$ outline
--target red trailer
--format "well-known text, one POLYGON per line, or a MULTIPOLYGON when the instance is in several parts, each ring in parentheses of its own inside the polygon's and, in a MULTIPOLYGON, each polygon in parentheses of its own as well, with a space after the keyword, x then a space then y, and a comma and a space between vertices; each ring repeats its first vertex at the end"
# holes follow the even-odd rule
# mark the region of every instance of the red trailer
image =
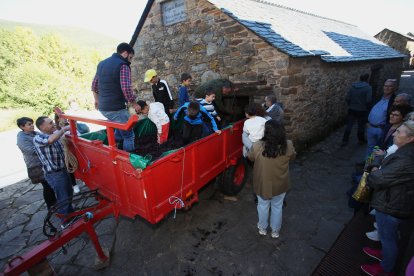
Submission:
MULTIPOLYGON (((213 134, 174 152, 157 160, 143 170, 134 168, 130 162, 129 153, 116 148, 114 139, 112 135, 111 122, 101 121, 108 129, 108 146, 97 140, 90 141, 74 135, 68 138, 71 151, 77 158, 79 166, 75 176, 84 181, 91 190, 97 189, 101 195, 113 202, 121 215, 132 218, 138 215, 151 223, 157 223, 176 207, 176 201, 185 206, 189 206, 198 200, 198 190, 219 175, 227 170, 225 180, 229 180, 229 173, 232 178, 231 183, 225 183, 239 192, 237 188, 243 186, 245 178, 245 166, 241 158, 242 148, 241 138, 243 122, 238 122, 227 128, 219 135, 213 134)), ((70 116, 64 116, 71 120, 81 120, 81 118, 70 116)), ((133 116, 128 124, 138 120, 133 116)))
POLYGON ((72 135, 66 136, 70 150, 75 155, 78 162, 78 167, 75 173, 76 178, 83 180, 90 190, 96 190, 96 198, 100 201, 98 205, 75 212, 72 216, 83 216, 84 220, 78 220, 57 236, 51 238, 24 255, 13 258, 8 264, 5 271, 5 275, 13 275, 22 273, 43 260, 50 254, 69 241, 84 232, 88 233, 94 245, 101 263, 108 263, 108 256, 101 248, 93 227, 93 223, 113 213, 116 218, 120 215, 131 218, 139 216, 154 224, 160 221, 173 210, 188 207, 198 200, 198 193, 201 188, 217 177, 221 190, 228 194, 237 194, 243 187, 246 180, 246 166, 242 154, 242 136, 243 121, 239 121, 222 130, 220 136, 214 133, 157 160, 144 169, 136 169, 131 165, 129 153, 117 148, 114 133, 114 129, 128 130, 138 121, 138 117, 134 114, 127 123, 123 124, 62 114, 61 116, 69 120, 72 135), (77 135, 76 126, 77 121, 96 124, 106 127, 108 146, 100 140, 89 140, 77 135))

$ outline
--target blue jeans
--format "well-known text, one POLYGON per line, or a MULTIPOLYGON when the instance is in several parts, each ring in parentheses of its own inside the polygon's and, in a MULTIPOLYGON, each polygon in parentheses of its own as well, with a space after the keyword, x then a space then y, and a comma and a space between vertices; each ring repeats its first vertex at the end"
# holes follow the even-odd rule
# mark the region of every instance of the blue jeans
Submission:
POLYGON ((375 215, 378 228, 378 232, 380 239, 382 247, 382 254, 383 258, 381 262, 381 265, 385 272, 393 272, 395 267, 396 262, 398 255, 398 230, 401 220, 390 215, 381 212, 377 210, 375 215))
MULTIPOLYGON (((135 142, 135 137, 133 129, 127 131, 116 129, 115 130, 115 138, 121 140, 123 140, 123 150, 128 151, 133 151, 135 148, 134 140, 135 142)), ((128 110, 124 109, 123 110, 115 111, 100 111, 104 117, 105 116, 108 120, 115 122, 123 123, 127 122, 130 117, 128 110)))
POLYGON ((72 184, 71 179, 65 168, 61 171, 57 172, 45 173, 45 178, 54 191, 55 192, 57 201, 56 204, 59 204, 66 201, 66 204, 62 205, 58 210, 59 213, 64 214, 68 214, 74 211, 73 210, 71 203, 73 192, 72 184))
POLYGON ((281 194, 273 197, 269 200, 264 199, 257 194, 258 202, 257 209, 259 218, 258 227, 259 229, 266 230, 269 224, 268 222, 269 218, 269 209, 271 209, 270 220, 270 226, 273 232, 279 232, 281 228, 282 222, 282 214, 283 200, 286 194, 285 192, 281 194))
POLYGON ((366 153, 366 158, 368 158, 371 154, 373 150, 374 147, 379 145, 382 135, 383 130, 381 128, 377 128, 369 126, 368 125, 367 132, 367 143, 368 145, 366 153))

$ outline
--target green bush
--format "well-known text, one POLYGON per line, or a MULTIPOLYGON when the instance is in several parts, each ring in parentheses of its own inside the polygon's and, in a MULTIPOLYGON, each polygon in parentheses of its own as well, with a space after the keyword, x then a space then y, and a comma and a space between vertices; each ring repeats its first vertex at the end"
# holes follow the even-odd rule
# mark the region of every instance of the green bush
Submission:
MULTIPOLYGON (((50 115, 56 105, 65 110, 68 106, 68 99, 75 99, 82 108, 93 108, 93 98, 90 88, 96 69, 96 65, 104 56, 102 51, 87 49, 76 46, 58 35, 53 33, 40 36, 35 35, 31 29, 18 27, 13 32, 0 28, 0 108, 3 114, 9 112, 14 113, 14 108, 19 112, 23 110, 32 110, 37 114, 50 115)), ((1 122, 0 129, 4 129, 11 125, 15 122, 1 122)), ((19 113, 18 117, 27 115, 19 113)))
POLYGON ((17 107, 34 106, 40 113, 47 114, 51 114, 55 106, 65 107, 67 100, 66 98, 69 92, 66 87, 64 79, 53 70, 47 66, 43 64, 28 63, 10 72, 6 82, 9 90, 8 93, 8 99, 11 105, 17 107))

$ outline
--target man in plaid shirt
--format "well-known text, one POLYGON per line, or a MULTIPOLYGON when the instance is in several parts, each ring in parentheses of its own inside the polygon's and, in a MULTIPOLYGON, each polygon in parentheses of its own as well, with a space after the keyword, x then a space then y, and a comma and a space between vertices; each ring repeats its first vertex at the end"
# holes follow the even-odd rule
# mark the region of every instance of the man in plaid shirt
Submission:
MULTIPOLYGON (((99 110, 108 120, 116 122, 124 123, 128 121, 130 115, 127 109, 127 102, 139 113, 141 109, 136 101, 136 97, 132 89, 131 80, 131 75, 130 62, 133 58, 134 52, 133 48, 127 43, 120 43, 117 48, 117 52, 110 57, 102 61, 98 65, 96 74, 92 84, 92 89, 95 101, 95 108, 99 110)), ((117 129, 115 132, 115 137, 123 141, 123 149, 126 151, 132 151, 135 149, 134 142, 134 134, 133 130, 126 131, 117 129)))
POLYGON ((35 150, 41 162, 45 176, 45 178, 54 191, 57 199, 57 204, 60 204, 59 213, 66 214, 73 212, 71 202, 73 194, 72 182, 65 166, 65 160, 63 146, 60 140, 64 133, 70 129, 70 127, 66 126, 57 131, 55 123, 49 118, 45 116, 41 116, 36 121, 36 127, 43 133, 38 133, 33 139, 35 150))

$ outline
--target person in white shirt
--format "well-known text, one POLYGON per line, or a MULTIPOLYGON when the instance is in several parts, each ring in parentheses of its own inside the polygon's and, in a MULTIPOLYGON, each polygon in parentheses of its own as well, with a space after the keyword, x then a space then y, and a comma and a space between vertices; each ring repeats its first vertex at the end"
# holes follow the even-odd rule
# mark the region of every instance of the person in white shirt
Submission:
POLYGON ((157 129, 157 139, 159 144, 165 143, 168 139, 168 137, 170 122, 168 115, 165 112, 164 105, 160 102, 155 102, 148 104, 144 101, 141 100, 137 102, 141 109, 141 113, 148 116, 149 119, 156 125, 157 129))
POLYGON ((245 115, 248 119, 244 123, 242 138, 244 146, 243 149, 243 155, 246 157, 253 144, 263 138, 264 134, 264 128, 266 121, 266 119, 260 116, 257 116, 257 112, 260 111, 261 107, 258 103, 250 103, 245 109, 245 115))

